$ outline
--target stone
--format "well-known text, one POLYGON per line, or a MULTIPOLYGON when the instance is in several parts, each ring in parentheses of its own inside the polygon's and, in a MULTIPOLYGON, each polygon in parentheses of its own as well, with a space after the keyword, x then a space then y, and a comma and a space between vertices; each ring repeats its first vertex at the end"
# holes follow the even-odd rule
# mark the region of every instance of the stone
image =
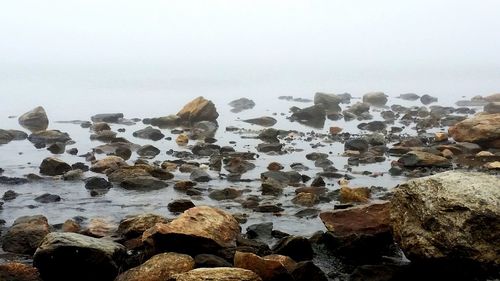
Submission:
POLYGON ((500 102, 500 93, 495 93, 497 94, 494 94, 484 97, 484 100, 491 102, 500 102))
POLYGON ((277 122, 277 121, 275 118, 267 116, 262 116, 264 117, 253 118, 251 119, 241 120, 246 123, 262 126, 265 127, 270 127, 274 126, 277 122))
POLYGON ((297 263, 297 264, 292 272, 292 275, 295 281, 327 281, 329 280, 323 271, 311 261, 304 261, 297 263))
POLYGON ((291 116, 291 120, 300 122, 300 123, 317 128, 323 128, 326 118, 326 113, 325 109, 322 105, 318 104, 319 105, 315 105, 295 111, 291 116))
POLYGON ((241 98, 232 101, 228 104, 232 107, 231 112, 236 113, 238 113, 245 110, 251 109, 255 106, 255 102, 247 98, 241 98))
POLYGON ((283 145, 280 143, 261 143, 257 145, 257 151, 265 153, 272 152, 281 152, 283 145))
POLYGON ((79 233, 81 230, 81 225, 74 220, 70 219, 64 222, 61 229, 63 233, 64 232, 66 232, 79 233))
POLYGON ((136 153, 140 156, 143 157, 149 158, 153 158, 159 154, 160 154, 160 149, 152 145, 144 145, 138 149, 136 153))
POLYGON ((168 204, 167 206, 169 211, 175 213, 181 213, 193 207, 195 207, 195 205, 192 201, 185 199, 176 199, 168 204))
POLYGON ((308 239, 300 236, 288 236, 280 240, 274 245, 272 249, 275 254, 279 254, 281 255, 288 256, 294 260, 299 262, 301 261, 312 260, 313 256, 313 252, 311 244, 308 239))
POLYGON ((36 268, 21 263, 15 262, 7 262, 9 263, 0 264, 0 280, 5 281, 42 281, 36 268))
POLYGON ((451 162, 447 158, 426 152, 420 151, 410 151, 397 160, 401 164, 405 167, 451 167, 451 162))
POLYGON ((362 102, 358 102, 354 104, 346 111, 358 116, 360 116, 365 113, 368 113, 370 109, 370 104, 362 102))
POLYGON ((484 164, 484 167, 490 170, 496 170, 500 169, 500 161, 492 161, 494 162, 489 162, 484 164))
POLYGON ((46 204, 48 203, 52 203, 61 201, 61 197, 58 195, 46 193, 43 194, 39 196, 34 199, 37 202, 46 204))
POLYGON ((218 256, 209 254, 200 254, 195 256, 195 267, 198 268, 205 268, 224 267, 231 267, 234 265, 233 264, 218 256))
POLYGON ((292 281, 294 280, 288 271, 282 263, 278 260, 262 258, 252 253, 247 253, 236 251, 234 258, 234 266, 238 268, 248 269, 255 273, 264 281, 284 281, 288 280, 292 281))
POLYGON ((142 215, 131 216, 127 217, 120 221, 118 228, 118 232, 122 235, 127 238, 134 238, 139 237, 148 229, 154 227, 158 223, 166 223, 170 222, 164 217, 159 215, 153 214, 140 214, 142 215))
POLYGON ((270 239, 272 234, 273 227, 273 223, 271 222, 264 222, 266 223, 261 223, 249 225, 246 230, 246 234, 249 239, 257 239, 255 238, 262 239, 270 239))
POLYGON ((222 248, 236 246, 236 239, 240 231, 239 225, 232 215, 219 209, 205 206, 197 206, 186 211, 170 223, 166 224, 158 223, 153 227, 144 232, 142 240, 153 248, 155 252, 171 251, 190 254, 213 253, 222 248))
POLYGON ((490 102, 484 106, 484 112, 491 114, 496 114, 500 113, 500 102, 490 102))
POLYGON ((3 194, 2 199, 2 200, 6 201, 10 201, 16 199, 18 195, 15 191, 11 190, 8 190, 3 194))
POLYGON ((359 138, 361 139, 351 139, 346 141, 344 145, 344 151, 351 150, 363 152, 367 151, 369 147, 369 144, 367 140, 363 139, 359 138))
POLYGON ((434 140, 437 142, 447 141, 448 139, 448 134, 447 134, 443 132, 436 132, 434 135, 434 140))
POLYGON ((175 275, 167 281, 263 281, 258 275, 253 272, 249 270, 238 268, 222 267, 224 268, 201 268, 190 271, 189 272, 175 275))
POLYGON ((209 197, 214 200, 220 201, 221 200, 225 200, 234 199, 240 196, 241 196, 242 192, 233 188, 226 188, 219 190, 215 190, 211 192, 210 191, 209 197))
POLYGON ((184 146, 188 144, 189 140, 188 136, 185 134, 182 134, 178 135, 176 139, 176 143, 181 146, 184 146))
POLYGON ((82 231, 82 234, 98 238, 107 237, 112 236, 116 231, 118 227, 117 225, 106 218, 91 218, 85 230, 82 231))
POLYGON ((263 205, 259 205, 252 209, 256 212, 267 213, 278 213, 284 211, 284 209, 276 205, 270 204, 261 204, 263 205))
POLYGON ((0 176, 0 184, 9 185, 18 185, 25 184, 29 182, 29 180, 25 178, 12 177, 0 176))
POLYGON ((294 204, 303 206, 307 207, 311 207, 319 203, 319 196, 313 193, 304 192, 300 192, 291 200, 294 204))
POLYGON ((371 105, 378 106, 384 106, 387 102, 388 101, 387 96, 382 92, 371 92, 364 95, 363 96, 363 103, 367 103, 371 105))
POLYGON ((106 113, 102 114, 97 114, 91 117, 92 122, 97 123, 101 122, 112 123, 117 123, 124 117, 123 113, 106 113))
POLYGON ((340 134, 343 130, 343 128, 337 127, 331 127, 330 126, 329 131, 331 135, 336 135, 340 134))
POLYGON ((466 142, 475 143, 485 147, 500 148, 500 113, 493 114, 477 115, 460 122, 449 128, 449 134, 456 142, 466 142))
POLYGON ((117 133, 110 130, 105 130, 96 132, 95 133, 90 135, 90 139, 92 140, 96 140, 104 142, 111 142, 115 140, 117 135, 117 133))
POLYGON ((110 171, 116 170, 121 167, 128 166, 128 165, 123 159, 123 158, 116 156, 109 156, 97 161, 90 167, 90 171, 97 173, 104 173, 108 170, 112 170, 110 171))
POLYGON ((39 215, 34 216, 26 216, 17 218, 12 225, 7 231, 3 237, 2 248, 5 251, 19 254, 32 255, 40 244, 42 240, 51 230, 46 217, 39 215))
POLYGON ((500 266, 500 258, 498 251, 498 242, 500 238, 500 184, 496 176, 473 172, 448 171, 431 176, 411 180, 395 188, 391 203, 391 217, 394 235, 395 239, 408 258, 413 261, 431 261, 447 260, 477 263, 487 265, 500 266))
POLYGON ((367 130, 373 132, 381 131, 385 131, 387 126, 385 122, 381 121, 370 121, 372 122, 364 123, 360 123, 358 126, 359 129, 363 130, 367 130))
POLYGON ((435 97, 433 97, 429 95, 425 94, 424 95, 420 97, 420 100, 422 104, 427 105, 431 103, 437 102, 439 100, 435 97))
POLYGON ((111 127, 105 122, 96 122, 98 123, 93 123, 90 128, 91 130, 95 132, 106 131, 106 130, 110 131, 111 129, 111 127))
POLYGON ((126 271, 118 276, 114 281, 163 281, 168 280, 171 276, 175 274, 187 272, 194 269, 195 261, 190 256, 176 253, 163 253, 154 256, 142 264, 126 271))
POLYGON ((37 145, 45 145, 54 143, 58 142, 63 143, 65 143, 71 140, 71 139, 67 133, 59 131, 60 130, 46 130, 44 131, 38 131, 33 133, 28 136, 28 140, 34 144, 37 145))
POLYGON ((240 157, 232 157, 230 158, 225 160, 226 164, 224 167, 228 172, 238 174, 242 174, 247 172, 250 170, 254 169, 256 166, 252 163, 240 157))
POLYGON ((360 203, 364 203, 368 201, 370 197, 370 191, 368 188, 364 187, 352 188, 345 186, 341 186, 339 196, 339 201, 342 203, 351 203, 355 202, 360 203))
POLYGON ((407 93, 405 94, 401 94, 399 97, 400 99, 414 101, 419 99, 420 97, 420 96, 414 93, 407 93))
POLYGON ((99 177, 91 177, 84 180, 85 184, 85 188, 89 190, 109 189, 109 188, 113 187, 112 183, 103 178, 99 177))
POLYGON ((271 171, 279 171, 284 169, 284 166, 277 162, 272 162, 268 164, 267 169, 271 171))
POLYGON ((156 141, 163 139, 165 136, 161 131, 150 126, 147 127, 133 132, 133 136, 138 138, 147 139, 151 140, 156 141))
POLYGON ((123 179, 125 180, 121 181, 120 186, 126 189, 135 190, 147 191, 160 189, 168 186, 168 184, 162 180, 149 175, 147 176, 130 177, 123 179))
POLYGON ((90 280, 101 281, 105 281, 114 280, 118 273, 126 254, 125 248, 120 244, 107 240, 90 237, 74 233, 49 233, 43 240, 41 244, 36 251, 33 258, 33 265, 38 269, 43 280, 65 280, 86 281, 90 280))
POLYGON ((176 114, 180 119, 180 121, 185 122, 189 122, 191 123, 201 121, 216 121, 219 115, 217 112, 216 108, 212 101, 207 100, 200 96, 187 104, 176 114))
POLYGON ((9 143, 10 142, 15 139, 14 138, 14 137, 9 131, 0 129, 0 145, 9 143))
POLYGON ((169 116, 165 116, 156 118, 152 118, 150 119, 150 123, 152 126, 156 126, 162 128, 169 128, 177 126, 179 123, 180 119, 178 116, 174 115, 167 115, 169 116))
POLYGON ((78 153, 78 149, 76 148, 71 148, 67 150, 66 149, 66 153, 67 153, 71 155, 77 155, 78 153))
POLYGON ((211 180, 213 180, 212 179, 209 174, 205 171, 201 169, 195 169, 191 172, 190 177, 190 178, 192 181, 201 182, 207 182, 211 180))
POLYGON ((338 105, 342 102, 342 98, 334 94, 321 93, 319 92, 315 94, 314 99, 314 104, 323 106, 324 108, 330 112, 340 112, 341 110, 340 106, 338 105))
POLYGON ((18 118, 19 124, 24 128, 32 132, 44 131, 48 128, 49 121, 45 111, 43 107, 39 106, 25 113, 18 118))

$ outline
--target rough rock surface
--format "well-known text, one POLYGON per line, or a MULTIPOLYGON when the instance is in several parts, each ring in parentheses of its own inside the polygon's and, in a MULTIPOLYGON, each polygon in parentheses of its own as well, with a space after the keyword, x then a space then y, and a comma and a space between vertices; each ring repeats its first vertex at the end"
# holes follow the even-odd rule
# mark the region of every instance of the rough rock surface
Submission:
POLYGON ((192 257, 183 254, 173 253, 163 253, 154 256, 146 262, 119 275, 114 281, 161 281, 168 280, 172 275, 190 271, 194 268, 195 263, 192 257))
POLYGON ((40 244, 43 238, 51 231, 46 217, 39 215, 36 216, 29 216, 21 217, 15 220, 13 225, 6 233, 3 238, 2 247, 4 251, 22 254, 32 255, 40 244))
POLYGON ((370 92, 372 93, 368 93, 363 96, 363 103, 366 103, 377 106, 382 106, 386 104, 388 100, 386 95, 382 92, 370 92))
POLYGON ((398 161, 401 164, 406 167, 425 167, 429 166, 442 167, 447 167, 452 166, 450 162, 447 158, 426 152, 420 151, 411 151, 401 157, 398 161))
POLYGON ((175 275, 167 281, 263 281, 260 277, 253 272, 245 269, 235 268, 201 268, 190 271, 186 273, 175 275))
POLYGON ((127 165, 123 158, 116 156, 108 156, 96 162, 91 166, 90 170, 97 173, 103 173, 108 169, 112 170, 116 170, 119 168, 127 165))
POLYGON ((262 258, 252 253, 246 253, 237 251, 234 257, 234 266, 238 268, 248 269, 254 272, 261 277, 264 281, 268 280, 272 281, 283 280, 283 281, 288 280, 292 281, 293 279, 290 274, 285 267, 281 262, 275 259, 267 259, 264 257, 262 258))
POLYGON ((176 115, 183 121, 191 122, 204 121, 215 121, 219 115, 216 110, 215 106, 212 101, 207 100, 203 97, 199 97, 186 104, 176 115))
POLYGON ((41 281, 39 274, 36 268, 20 263, 10 263, 0 264, 0 280, 5 281, 41 281))
POLYGON ((25 113, 18 118, 18 121, 21 126, 30 131, 33 132, 43 131, 47 129, 49 122, 48 118, 45 111, 43 107, 39 106, 25 113))
POLYGON ((125 218, 121 221, 118 228, 118 232, 124 236, 130 238, 141 236, 143 232, 152 227, 158 223, 168 223, 167 219, 161 216, 154 214, 143 214, 139 215, 125 218))
POLYGON ((486 147, 500 148, 500 112, 495 114, 490 114, 478 115, 460 122, 449 128, 449 134, 455 141, 462 142, 470 142, 479 144, 486 147))
POLYGON ((496 265, 500 265, 500 258, 498 245, 500 244, 500 184, 496 176, 479 173, 450 171, 431 176, 412 180, 400 185, 396 189, 392 200, 391 215, 395 238, 409 259, 413 260, 456 259, 496 265))

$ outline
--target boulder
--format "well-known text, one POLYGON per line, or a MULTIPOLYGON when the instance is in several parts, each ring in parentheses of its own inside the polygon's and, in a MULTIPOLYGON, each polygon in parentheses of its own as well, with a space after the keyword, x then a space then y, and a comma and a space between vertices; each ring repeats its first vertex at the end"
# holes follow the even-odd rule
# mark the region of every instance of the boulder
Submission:
POLYGON ((484 97, 484 100, 491 102, 500 102, 500 93, 495 93, 497 94, 494 94, 484 97))
POLYGON ((18 118, 18 121, 21 126, 26 129, 32 132, 37 132, 46 130, 48 126, 49 122, 48 118, 45 111, 43 107, 39 106, 25 113, 18 118))
POLYGON ((13 262, 8 263, 0 264, 0 280, 5 281, 43 281, 40 277, 37 269, 27 265, 21 263, 13 262))
POLYGON ((500 113, 500 102, 490 102, 484 106, 484 112, 492 114, 496 114, 500 113))
POLYGON ((195 207, 195 205, 192 201, 185 199, 176 199, 168 204, 167 207, 170 212, 177 213, 181 213, 193 207, 195 207))
POLYGON ((137 150, 137 154, 142 157, 151 158, 153 158, 159 154, 160 154, 160 149, 152 145, 144 145, 137 150))
POLYGON ((84 180, 85 184, 85 188, 89 190, 95 190, 108 189, 114 186, 111 183, 105 179, 100 177, 91 177, 84 180))
POLYGON ((258 275, 253 272, 249 270, 238 268, 200 268, 184 273, 175 275, 167 281, 263 281, 258 275))
POLYGON ((126 189, 135 190, 147 191, 159 189, 163 188, 168 186, 168 184, 162 180, 159 179, 149 175, 147 176, 130 177, 123 179, 125 180, 121 181, 120 186, 126 189))
POLYGON ((242 98, 231 101, 229 104, 232 107, 231 112, 236 113, 249 109, 251 109, 255 106, 255 102, 247 98, 242 98))
POLYGON ((190 179, 197 182, 207 182, 211 180, 213 180, 212 179, 208 173, 202 169, 195 169, 191 172, 190 177, 190 179))
POLYGON ((232 247, 236 246, 236 239, 240 231, 239 225, 232 215, 219 209, 205 206, 190 208, 170 223, 166 224, 160 223, 144 232, 142 240, 153 248, 155 252, 173 251, 181 253, 193 254, 210 253, 225 247, 232 247))
POLYGON ((91 171, 97 173, 104 173, 108 170, 116 170, 121 167, 127 166, 127 164, 123 159, 123 158, 116 156, 108 156, 104 158, 95 162, 90 168, 91 171))
POLYGON ((43 160, 40 166, 40 174, 51 176, 62 175, 72 169, 70 165, 63 161, 59 159, 52 157, 48 157, 43 160))
POLYGON ((180 121, 185 122, 191 122, 189 123, 200 121, 216 121, 219 115, 213 102, 206 99, 200 96, 187 104, 176 114, 180 119, 180 121))
POLYGON ((311 261, 304 261, 297 264, 292 272, 292 275, 295 281, 328 281, 328 279, 324 272, 317 266, 311 261))
POLYGON ((118 233, 122 234, 125 238, 133 238, 141 236, 143 232, 150 228, 154 227, 158 223, 162 223, 166 224, 170 221, 165 218, 155 214, 143 214, 124 218, 120 223, 118 229, 118 233))
POLYGON ((425 94, 420 97, 420 99, 421 103, 425 105, 427 105, 431 103, 437 102, 438 100, 438 98, 430 96, 430 95, 425 94))
POLYGON ((44 145, 58 142, 63 143, 65 143, 71 139, 67 133, 59 131, 60 130, 43 130, 45 131, 40 131, 34 132, 28 136, 28 140, 34 144, 42 144, 44 145))
POLYGON ((121 274, 114 281, 164 281, 169 279, 172 275, 187 272, 194 269, 195 262, 190 256, 176 253, 163 253, 154 256, 144 263, 121 274))
POLYGON ((388 101, 387 96, 382 92, 371 92, 364 95, 363 96, 363 103, 365 103, 376 106, 384 106, 387 102, 388 101))
POLYGON ((50 233, 43 239, 42 243, 36 251, 33 260, 33 264, 38 269, 43 280, 65 280, 86 281, 90 280, 101 281, 109 281, 114 280, 118 273, 126 254, 125 248, 120 244, 107 240, 94 238, 74 233, 50 233))
POLYGON ((410 151, 397 160, 397 161, 405 167, 451 167, 451 162, 447 158, 430 153, 421 151, 410 151))
POLYGON ((391 216, 395 239, 408 258, 413 261, 432 261, 447 260, 468 261, 476 263, 500 266, 500 256, 497 251, 500 239, 500 184, 496 176, 480 173, 449 171, 431 176, 411 180, 398 186, 395 190, 392 201, 391 216))
POLYGON ((490 114, 478 115, 460 122, 449 128, 449 134, 456 142, 469 142, 478 144, 485 147, 500 148, 500 112, 495 114, 490 114))
POLYGON ((320 104, 317 105, 315 105, 305 108, 296 110, 291 116, 291 120, 300 122, 300 123, 317 128, 323 128, 326 118, 326 112, 324 107, 320 104))
POLYGON ((91 117, 92 122, 96 123, 100 122, 113 123, 117 123, 124 117, 123 113, 105 113, 101 114, 97 114, 91 117))
POLYGON ((246 123, 262 126, 265 127, 270 127, 274 126, 277 122, 277 121, 275 118, 267 116, 262 116, 264 117, 253 118, 251 119, 241 120, 246 123))
POLYGON ((15 220, 12 226, 8 229, 3 238, 2 249, 5 251, 19 254, 32 255, 42 240, 51 230, 46 217, 39 215, 34 216, 27 216, 21 217, 15 220))
POLYGON ((250 270, 257 274, 263 281, 284 281, 288 280, 292 281, 294 280, 288 271, 285 267, 279 260, 273 259, 266 259, 266 257, 262 258, 252 253, 246 253, 236 251, 234 258, 234 267, 241 268, 250 270))
POLYGON ((133 132, 133 136, 138 138, 147 139, 155 141, 161 140, 165 136, 161 131, 150 126, 147 127, 133 132))
POLYGON ((2 144, 6 144, 15 139, 14 138, 14 137, 9 131, 0 129, 0 145, 2 144))
POLYGON ((340 112, 341 110, 339 104, 343 101, 342 98, 334 94, 321 93, 319 92, 315 94, 314 99, 314 104, 323 106, 329 113, 334 112, 340 112))

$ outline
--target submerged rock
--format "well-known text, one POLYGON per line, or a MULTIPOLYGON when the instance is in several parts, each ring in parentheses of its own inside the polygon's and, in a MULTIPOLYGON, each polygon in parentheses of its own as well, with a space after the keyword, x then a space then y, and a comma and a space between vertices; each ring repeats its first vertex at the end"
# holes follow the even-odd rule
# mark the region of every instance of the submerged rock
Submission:
POLYGON ((32 132, 37 132, 46 130, 48 126, 49 122, 48 118, 45 111, 43 107, 39 106, 25 113, 18 118, 18 121, 21 126, 26 129, 32 132))

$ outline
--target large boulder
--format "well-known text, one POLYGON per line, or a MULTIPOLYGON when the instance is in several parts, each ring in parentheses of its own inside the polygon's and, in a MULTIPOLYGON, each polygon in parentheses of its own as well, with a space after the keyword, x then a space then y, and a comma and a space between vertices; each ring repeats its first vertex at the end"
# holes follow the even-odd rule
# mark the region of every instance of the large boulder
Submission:
POLYGON ((263 281, 258 275, 253 272, 249 270, 238 268, 233 268, 225 267, 223 268, 201 268, 190 271, 189 272, 175 275, 167 281, 263 281))
POLYGON ((405 167, 447 167, 451 166, 451 162, 447 158, 430 153, 421 151, 415 151, 411 151, 405 154, 399 159, 398 158, 398 162, 405 167))
POLYGON ((91 171, 97 173, 104 173, 107 171, 111 171, 116 170, 127 165, 123 158, 116 156, 108 156, 104 158, 95 162, 90 168, 91 171))
POLYGON ((254 272, 261 277, 263 281, 284 281, 288 280, 292 281, 293 278, 286 268, 284 264, 277 259, 273 258, 260 257, 252 253, 246 253, 236 251, 234 258, 234 266, 238 268, 248 269, 254 272))
POLYGON ((43 131, 47 129, 49 122, 48 118, 45 111, 43 107, 39 106, 25 113, 18 118, 18 121, 21 126, 30 131, 33 132, 43 131))
POLYGON ((363 103, 367 103, 376 106, 384 106, 387 102, 388 101, 387 96, 382 92, 369 92, 371 93, 366 93, 363 97, 363 103))
POLYGON ((21 254, 32 255, 40 244, 42 240, 51 231, 46 217, 39 215, 35 216, 27 216, 21 217, 15 220, 11 228, 9 228, 3 238, 2 247, 3 251, 21 254))
POLYGON ((391 216, 394 234, 396 240, 408 258, 413 261, 424 261, 455 260, 500 266, 500 258, 498 245, 500 244, 500 184, 496 176, 481 173, 449 171, 431 176, 412 180, 398 186, 395 190, 392 201, 391 216))
POLYGON ((120 244, 107 240, 95 238, 74 233, 50 233, 43 239, 42 243, 35 253, 33 262, 34 266, 38 269, 43 280, 71 280, 86 281, 90 280, 101 281, 112 281, 118 274, 119 270, 126 255, 125 248, 120 244))
POLYGON ((52 157, 48 157, 43 160, 40 166, 40 174, 51 176, 62 175, 71 170, 72 169, 70 165, 63 161, 59 159, 52 157))
POLYGON ((119 275, 114 281, 164 281, 169 279, 172 275, 187 272, 194 269, 195 262, 193 258, 187 255, 175 253, 163 253, 154 256, 150 259, 141 265, 131 269, 119 275))
POLYGON ((34 144, 44 144, 44 145, 58 142, 61 143, 65 143, 71 139, 68 133, 62 132, 58 130, 45 130, 43 131, 38 131, 33 133, 28 136, 28 140, 34 144))
POLYGON ((171 251, 190 254, 211 253, 223 248, 236 246, 236 239, 240 231, 239 224, 231 214, 216 208, 205 206, 190 208, 169 224, 159 223, 145 231, 142 238, 144 242, 152 247, 155 252, 160 252, 171 251))
POLYGON ((449 134, 456 142, 470 142, 478 144, 485 147, 500 148, 500 112, 495 114, 488 114, 478 115, 460 122, 449 128, 449 134))
POLYGON ((165 218, 161 216, 154 214, 142 214, 139 215, 127 217, 121 220, 118 228, 118 232, 124 236, 128 238, 134 238, 142 235, 144 231, 154 226, 158 223, 168 223, 169 221, 165 218))
POLYGON ((188 122, 207 121, 215 121, 219 115, 213 102, 202 97, 198 97, 187 104, 176 114, 182 121, 188 122))
POLYGON ((319 92, 315 94, 314 99, 314 104, 317 105, 322 105, 329 112, 340 112, 342 108, 338 105, 342 102, 342 98, 334 94, 321 93, 319 92))

